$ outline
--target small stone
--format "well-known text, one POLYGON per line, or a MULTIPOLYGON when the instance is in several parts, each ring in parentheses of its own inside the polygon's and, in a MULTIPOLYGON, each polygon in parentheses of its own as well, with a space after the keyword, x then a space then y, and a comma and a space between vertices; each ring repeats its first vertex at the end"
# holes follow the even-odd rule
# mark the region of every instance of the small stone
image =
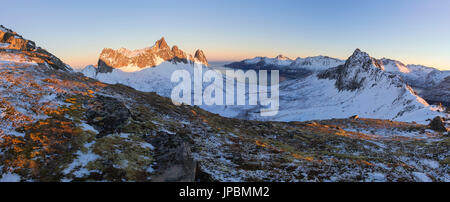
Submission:
POLYGON ((351 119, 355 120, 359 119, 359 116, 357 115, 355 115, 348 118, 351 119))

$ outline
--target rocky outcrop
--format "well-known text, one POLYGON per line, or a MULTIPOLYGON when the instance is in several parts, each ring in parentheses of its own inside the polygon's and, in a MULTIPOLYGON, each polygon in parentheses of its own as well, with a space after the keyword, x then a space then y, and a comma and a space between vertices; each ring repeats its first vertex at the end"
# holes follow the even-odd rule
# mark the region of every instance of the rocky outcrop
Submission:
POLYGON ((153 145, 158 145, 158 149, 157 147, 155 157, 157 167, 156 168, 157 172, 151 181, 158 182, 194 182, 196 175, 197 166, 197 162, 193 159, 191 151, 191 146, 192 140, 185 136, 176 136, 168 134, 159 134, 159 135, 151 139, 150 143, 153 145))
POLYGON ((15 32, 0 25, 0 43, 5 43, 9 45, 5 47, 8 49, 18 50, 25 51, 32 51, 36 49, 35 43, 32 41, 24 39, 23 37, 19 35, 15 32))
POLYGON ((200 50, 197 50, 194 57, 191 55, 187 54, 178 48, 178 46, 169 47, 163 36, 161 39, 155 42, 154 46, 147 48, 136 50, 128 50, 124 48, 119 49, 115 50, 108 48, 103 49, 98 62, 98 73, 106 73, 110 72, 115 68, 121 68, 129 66, 137 67, 139 68, 152 67, 156 66, 165 61, 177 63, 190 63, 197 62, 202 64, 208 67, 208 63, 204 53, 200 50))
POLYGON ((19 52, 25 54, 31 58, 33 58, 33 61, 42 64, 46 64, 50 66, 55 69, 62 70, 72 70, 69 66, 64 63, 58 58, 44 49, 36 46, 35 42, 25 39, 20 35, 13 31, 1 25, 0 26, 0 43, 5 45, 0 46, 0 51, 19 52))

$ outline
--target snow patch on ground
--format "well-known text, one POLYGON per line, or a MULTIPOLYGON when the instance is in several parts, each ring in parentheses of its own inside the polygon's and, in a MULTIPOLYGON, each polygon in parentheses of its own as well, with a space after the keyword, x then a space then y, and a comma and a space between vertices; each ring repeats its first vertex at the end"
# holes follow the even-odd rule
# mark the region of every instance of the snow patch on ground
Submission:
POLYGON ((6 173, 2 175, 0 179, 0 182, 20 182, 21 178, 20 176, 14 173, 6 173))
POLYGON ((413 172, 413 174, 415 178, 418 182, 432 182, 432 181, 425 173, 419 172, 413 172))
MULTIPOLYGON (((75 168, 80 167, 80 169, 72 173, 77 177, 82 177, 86 175, 89 175, 90 171, 85 168, 88 164, 88 163, 96 160, 100 158, 100 156, 94 153, 89 149, 86 153, 79 151, 76 153, 77 157, 67 168, 63 170, 63 173, 67 175, 68 174, 72 172, 75 168)), ((84 146, 85 148, 89 148, 96 142, 94 141, 90 143, 86 143, 84 146)))

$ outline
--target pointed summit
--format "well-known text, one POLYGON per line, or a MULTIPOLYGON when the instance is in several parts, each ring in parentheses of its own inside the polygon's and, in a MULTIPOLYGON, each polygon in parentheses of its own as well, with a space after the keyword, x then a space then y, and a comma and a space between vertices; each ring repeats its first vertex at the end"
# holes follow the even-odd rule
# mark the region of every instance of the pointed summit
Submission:
POLYGON ((285 56, 281 54, 277 56, 276 59, 281 60, 292 60, 290 58, 285 56))
POLYGON ((354 52, 348 59, 346 62, 346 66, 352 68, 361 68, 367 70, 369 69, 367 68, 374 67, 382 70, 384 69, 382 63, 376 59, 371 57, 370 56, 368 53, 361 51, 358 47, 354 52))
POLYGON ((348 90, 352 91, 357 90, 365 86, 371 86, 378 85, 379 80, 384 79, 384 82, 395 83, 394 85, 401 86, 402 82, 394 78, 389 77, 383 73, 383 66, 377 59, 370 57, 367 53, 360 50, 361 49, 356 49, 352 55, 348 58, 344 65, 341 65, 335 68, 330 69, 320 74, 319 77, 320 78, 336 79, 336 88, 340 90, 348 90))
POLYGON ((203 64, 207 66, 208 66, 208 62, 205 56, 205 55, 202 50, 198 49, 195 53, 195 56, 194 56, 196 60, 197 60, 203 64))
POLYGON ((165 39, 163 36, 160 40, 156 41, 155 46, 156 47, 159 49, 170 49, 170 48, 165 40, 165 39))
POLYGON ((366 57, 370 57, 368 53, 361 51, 358 47, 353 53, 351 57, 350 55, 350 58, 355 57, 359 58, 366 57))

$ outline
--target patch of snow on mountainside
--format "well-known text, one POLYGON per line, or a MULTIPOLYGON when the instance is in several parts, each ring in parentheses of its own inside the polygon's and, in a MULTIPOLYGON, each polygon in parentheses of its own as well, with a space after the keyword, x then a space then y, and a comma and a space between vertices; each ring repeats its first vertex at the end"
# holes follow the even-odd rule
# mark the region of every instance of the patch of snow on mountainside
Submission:
POLYGON ((411 71, 407 66, 402 63, 398 61, 387 59, 384 58, 380 60, 384 61, 383 62, 383 66, 384 66, 383 70, 389 72, 397 72, 406 73, 410 73, 411 71))
POLYGON ((437 69, 420 65, 405 65, 399 61, 394 60, 390 59, 382 58, 380 60, 383 65, 385 71, 393 73, 400 76, 403 79, 410 85, 414 87, 423 88, 428 88, 433 86, 439 83, 444 80, 448 76, 450 76, 450 71, 441 71, 437 69))
POLYGON ((97 69, 96 67, 92 65, 89 65, 84 68, 79 71, 85 75, 85 76, 90 77, 95 77, 97 69))

